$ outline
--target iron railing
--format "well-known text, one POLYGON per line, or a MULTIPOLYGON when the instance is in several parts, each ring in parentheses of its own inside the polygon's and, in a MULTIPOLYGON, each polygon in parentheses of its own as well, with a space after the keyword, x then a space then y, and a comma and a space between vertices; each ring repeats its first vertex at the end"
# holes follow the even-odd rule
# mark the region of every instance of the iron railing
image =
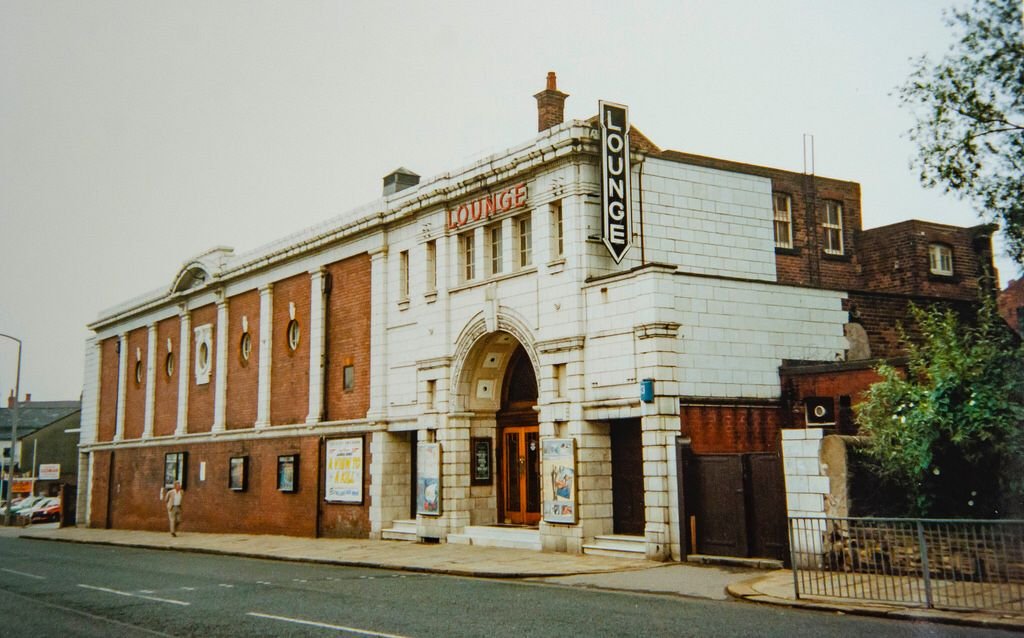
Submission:
POLYGON ((789 521, 790 545, 795 594, 799 598, 821 597, 960 610, 983 610, 1024 612, 1024 520, 940 520, 936 519, 791 517, 789 521))

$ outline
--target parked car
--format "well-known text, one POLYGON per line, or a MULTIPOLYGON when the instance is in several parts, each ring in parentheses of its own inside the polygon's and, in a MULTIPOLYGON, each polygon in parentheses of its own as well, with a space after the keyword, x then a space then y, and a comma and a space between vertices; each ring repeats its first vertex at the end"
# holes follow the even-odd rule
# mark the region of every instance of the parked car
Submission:
MULTIPOLYGON (((46 498, 45 496, 30 496, 19 501, 14 501, 11 507, 12 514, 17 515, 23 514, 28 510, 35 506, 46 498)), ((2 513, 6 514, 6 510, 2 513)))
POLYGON ((59 498, 52 497, 43 501, 37 507, 33 508, 29 514, 30 523, 43 523, 59 521, 61 514, 61 506, 59 498))

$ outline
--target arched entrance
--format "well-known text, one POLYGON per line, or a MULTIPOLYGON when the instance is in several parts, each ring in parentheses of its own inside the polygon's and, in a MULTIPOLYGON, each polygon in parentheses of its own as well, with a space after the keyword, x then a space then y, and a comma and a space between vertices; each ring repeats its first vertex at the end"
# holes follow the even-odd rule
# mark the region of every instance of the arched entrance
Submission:
POLYGON ((536 376, 530 359, 520 343, 512 353, 502 382, 501 407, 495 416, 498 438, 499 520, 505 524, 520 525, 535 525, 540 521, 541 500, 540 477, 540 449, 538 415, 535 409, 538 395, 536 376))

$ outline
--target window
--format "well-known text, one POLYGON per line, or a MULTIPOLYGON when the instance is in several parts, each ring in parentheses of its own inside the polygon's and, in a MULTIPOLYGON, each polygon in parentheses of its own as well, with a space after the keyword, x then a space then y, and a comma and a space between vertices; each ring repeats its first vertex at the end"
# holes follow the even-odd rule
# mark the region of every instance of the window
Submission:
POLYGON ((400 270, 399 293, 401 300, 408 300, 409 296, 409 251, 400 251, 400 270))
POLYGON ((345 365, 343 368, 343 390, 349 391, 354 389, 354 365, 345 365))
POLYGON ((472 281, 475 277, 475 253, 474 249, 475 237, 474 232, 470 231, 460 236, 461 250, 461 258, 463 269, 463 277, 464 281, 472 281))
POLYGON ((792 202, 791 198, 788 194, 780 193, 774 193, 773 197, 774 207, 774 223, 775 245, 778 248, 786 248, 788 249, 793 247, 792 229, 792 202))
POLYGON ((143 379, 143 366, 141 360, 136 362, 134 371, 136 384, 141 384, 143 379))
POLYGON ((194 340, 195 344, 194 355, 194 363, 195 383, 199 386, 210 382, 212 366, 213 324, 206 324, 194 328, 194 340))
POLYGON ((296 350, 300 342, 300 338, 301 336, 299 323, 293 318, 289 323, 287 328, 288 346, 292 351, 296 350))
POLYGON ((437 285, 436 250, 436 240, 431 240, 426 243, 426 290, 428 293, 436 291, 437 285))
POLYGON ((502 228, 500 223, 488 227, 487 232, 488 247, 489 251, 490 274, 495 275, 500 274, 503 269, 503 247, 502 228))
POLYGON ((564 254, 564 233, 562 203, 560 199, 549 204, 551 223, 552 249, 552 259, 562 258, 564 254))
POLYGON ((165 359, 165 369, 167 377, 173 377, 175 364, 174 360, 174 356, 172 352, 168 352, 168 353, 165 359))
POLYGON ((518 247, 516 264, 519 269, 529 267, 532 263, 532 216, 528 213, 515 219, 515 225, 518 247))
POLYGON ((835 255, 844 255, 842 219, 842 204, 835 201, 825 201, 824 234, 824 249, 825 253, 835 255))
POLYGON ((930 273, 938 275, 949 276, 953 276, 953 259, 951 247, 944 244, 934 243, 929 245, 930 273))

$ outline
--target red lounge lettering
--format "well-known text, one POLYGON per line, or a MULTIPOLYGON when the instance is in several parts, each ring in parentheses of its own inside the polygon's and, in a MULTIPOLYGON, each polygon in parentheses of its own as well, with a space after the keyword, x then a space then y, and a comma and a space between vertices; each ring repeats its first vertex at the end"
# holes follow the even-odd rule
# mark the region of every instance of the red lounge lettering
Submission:
POLYGON ((465 225, 471 221, 478 221, 489 218, 495 215, 526 206, 527 188, 526 183, 521 183, 503 190, 497 193, 493 193, 464 204, 459 205, 455 211, 447 210, 447 225, 451 230, 465 225))

